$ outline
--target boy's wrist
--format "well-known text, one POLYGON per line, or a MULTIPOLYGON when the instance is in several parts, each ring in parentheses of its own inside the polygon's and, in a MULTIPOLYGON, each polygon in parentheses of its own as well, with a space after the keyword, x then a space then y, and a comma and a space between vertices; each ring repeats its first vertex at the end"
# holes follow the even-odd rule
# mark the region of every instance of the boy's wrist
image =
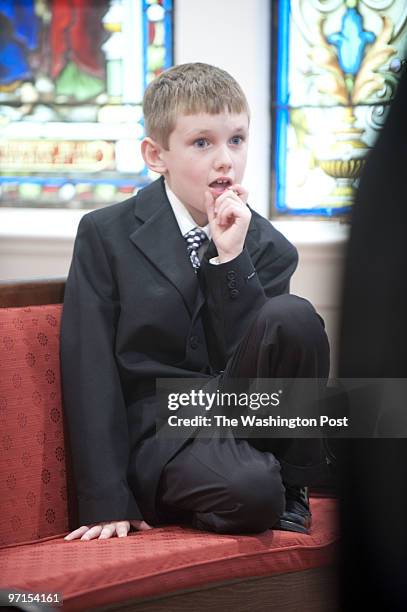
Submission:
POLYGON ((217 263, 220 264, 226 263, 235 259, 242 253, 243 249, 243 248, 239 250, 239 251, 231 253, 226 253, 218 252, 217 263))

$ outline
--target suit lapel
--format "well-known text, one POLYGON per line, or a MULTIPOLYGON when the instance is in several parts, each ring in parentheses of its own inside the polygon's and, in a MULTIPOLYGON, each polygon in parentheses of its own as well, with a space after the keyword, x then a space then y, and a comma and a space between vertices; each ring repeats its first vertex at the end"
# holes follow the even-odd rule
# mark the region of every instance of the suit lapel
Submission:
POLYGON ((166 196, 162 178, 140 191, 136 196, 135 209, 135 216, 144 223, 130 234, 130 239, 158 270, 162 274, 177 288, 185 302, 191 316, 195 310, 197 293, 200 293, 197 279, 188 256, 185 241, 181 233, 170 204, 166 196))

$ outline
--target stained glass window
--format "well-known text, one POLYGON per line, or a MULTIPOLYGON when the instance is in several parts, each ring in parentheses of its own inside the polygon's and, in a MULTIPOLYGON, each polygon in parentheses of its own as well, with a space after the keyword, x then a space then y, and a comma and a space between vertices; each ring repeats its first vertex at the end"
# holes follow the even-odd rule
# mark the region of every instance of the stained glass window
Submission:
POLYGON ((0 0, 0 206, 38 206, 86 208, 102 206, 128 197, 149 180, 149 175, 141 156, 139 144, 143 134, 141 102, 146 83, 173 63, 172 38, 172 0, 0 0))
POLYGON ((273 4, 273 44, 272 55, 274 62, 273 89, 273 142, 274 152, 272 177, 274 213, 283 214, 336 216, 345 215, 350 211, 355 192, 368 150, 373 146, 386 115, 386 110, 394 95, 407 49, 407 2, 403 0, 281 0, 273 4))

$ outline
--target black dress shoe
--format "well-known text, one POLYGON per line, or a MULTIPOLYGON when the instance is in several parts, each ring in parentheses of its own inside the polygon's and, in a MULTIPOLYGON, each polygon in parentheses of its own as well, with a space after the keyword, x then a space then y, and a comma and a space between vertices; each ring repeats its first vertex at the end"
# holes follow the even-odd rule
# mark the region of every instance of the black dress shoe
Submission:
POLYGON ((278 522, 273 527, 272 529, 292 531, 307 534, 309 534, 312 520, 311 512, 309 506, 308 487, 298 487, 285 485, 286 489, 286 507, 285 511, 278 522))

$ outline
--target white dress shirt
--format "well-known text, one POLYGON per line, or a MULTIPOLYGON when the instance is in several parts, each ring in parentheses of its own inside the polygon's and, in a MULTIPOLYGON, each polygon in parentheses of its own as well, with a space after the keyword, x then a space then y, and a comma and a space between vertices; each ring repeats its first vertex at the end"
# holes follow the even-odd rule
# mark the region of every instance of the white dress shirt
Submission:
MULTIPOLYGON (((171 190, 168 185, 167 181, 164 181, 165 188, 167 196, 173 211, 182 235, 185 237, 188 232, 197 227, 203 231, 207 236, 209 241, 211 239, 211 231, 209 223, 203 227, 198 226, 189 212, 176 195, 171 190)), ((200 261, 208 245, 204 244, 198 249, 198 256, 200 261)), ((212 265, 219 265, 218 257, 215 257, 209 260, 212 265)))

